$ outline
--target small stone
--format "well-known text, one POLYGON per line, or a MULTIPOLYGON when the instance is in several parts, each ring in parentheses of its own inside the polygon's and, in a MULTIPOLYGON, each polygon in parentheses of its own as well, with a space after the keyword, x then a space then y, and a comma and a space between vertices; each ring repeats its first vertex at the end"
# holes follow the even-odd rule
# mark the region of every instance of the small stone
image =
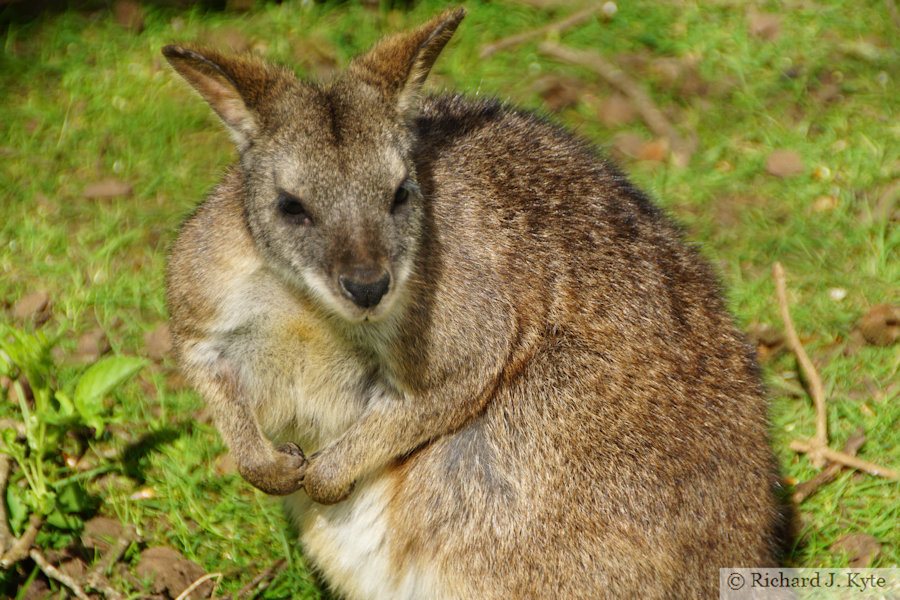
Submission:
POLYGON ((814 179, 821 181, 831 180, 831 173, 830 169, 826 166, 818 166, 813 170, 812 175, 814 179))
POLYGON ((89 184, 85 188, 83 192, 84 197, 90 199, 106 199, 118 197, 131 197, 133 190, 131 184, 120 180, 112 179, 106 179, 101 181, 89 184))
POLYGON ((834 210, 838 205, 838 200, 835 196, 823 195, 816 198, 811 207, 813 212, 819 213, 834 210))
POLYGON ((828 294, 831 299, 835 301, 841 301, 846 297, 848 293, 846 289, 840 288, 831 288, 828 290, 828 294))
POLYGON ((104 331, 100 328, 96 328, 79 337, 76 350, 72 358, 75 363, 87 363, 96 362, 100 357, 111 350, 111 345, 104 331))
POLYGON ((772 152, 766 162, 766 169, 768 173, 775 176, 784 178, 800 174, 804 172, 805 168, 802 157, 796 151, 779 149, 772 152))
POLYGON ((48 291, 41 290, 26 295, 16 302, 12 310, 13 317, 20 320, 30 320, 39 326, 44 324, 50 318, 52 309, 52 303, 48 291))
POLYGON ((878 346, 888 346, 896 342, 900 336, 900 307, 886 304, 881 304, 873 307, 858 321, 857 328, 867 343, 878 346))
POLYGON ((781 18, 778 14, 764 13, 754 13, 749 16, 748 26, 750 34, 754 37, 770 41, 774 40, 779 36, 781 28, 781 18))
POLYGON ((601 12, 604 17, 608 19, 612 18, 616 14, 618 10, 616 3, 611 1, 606 1, 601 7, 601 12))

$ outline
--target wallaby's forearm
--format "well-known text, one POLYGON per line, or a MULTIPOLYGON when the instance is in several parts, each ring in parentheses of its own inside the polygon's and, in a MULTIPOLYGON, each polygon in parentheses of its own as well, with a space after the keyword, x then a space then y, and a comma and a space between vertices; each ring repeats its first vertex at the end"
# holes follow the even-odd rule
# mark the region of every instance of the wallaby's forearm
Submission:
POLYGON ((400 396, 395 393, 381 393, 372 399, 360 419, 336 441, 311 457, 304 479, 304 487, 312 500, 327 504, 340 501, 350 493, 356 480, 432 440, 458 429, 483 411, 493 385, 473 376, 470 382, 471 392, 463 400, 442 390, 434 390, 430 393, 417 396, 400 396))
POLYGON ((247 481, 264 492, 275 495, 289 494, 301 488, 307 460, 296 444, 288 444, 275 448, 264 435, 243 389, 233 368, 221 359, 212 369, 194 369, 191 374, 196 387, 210 403, 216 424, 235 461, 239 472, 247 481))

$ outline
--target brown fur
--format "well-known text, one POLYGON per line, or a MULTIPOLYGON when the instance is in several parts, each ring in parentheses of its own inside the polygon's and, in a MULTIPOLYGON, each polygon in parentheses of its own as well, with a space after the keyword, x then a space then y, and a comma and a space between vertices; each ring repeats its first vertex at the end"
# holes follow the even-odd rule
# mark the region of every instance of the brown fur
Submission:
POLYGON ((244 478, 269 493, 287 494, 309 555, 332 586, 348 598, 653 598, 716 597, 719 566, 774 566, 785 537, 758 373, 750 351, 731 321, 709 269, 656 207, 589 147, 561 129, 492 101, 472 101, 459 96, 419 97, 422 81, 465 13, 448 11, 414 32, 392 36, 352 63, 345 75, 324 87, 306 83, 256 59, 228 58, 207 50, 166 47, 164 54, 221 116, 241 151, 241 161, 185 225, 171 254, 168 295, 177 349, 185 372, 207 399, 244 478))

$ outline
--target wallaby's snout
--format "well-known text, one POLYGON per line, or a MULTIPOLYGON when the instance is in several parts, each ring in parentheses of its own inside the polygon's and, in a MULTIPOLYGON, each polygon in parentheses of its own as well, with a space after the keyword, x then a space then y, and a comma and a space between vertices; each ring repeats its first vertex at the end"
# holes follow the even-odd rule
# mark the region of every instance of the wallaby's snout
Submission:
POLYGON ((375 263, 369 263, 349 267, 342 270, 338 275, 338 282, 341 293, 359 307, 365 309, 377 306, 389 289, 391 281, 390 273, 386 269, 375 263))

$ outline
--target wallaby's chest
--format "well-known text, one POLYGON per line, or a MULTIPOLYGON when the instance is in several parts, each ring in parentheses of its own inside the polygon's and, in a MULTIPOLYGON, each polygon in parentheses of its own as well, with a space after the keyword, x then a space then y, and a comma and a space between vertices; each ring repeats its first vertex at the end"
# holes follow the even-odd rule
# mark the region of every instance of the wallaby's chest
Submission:
POLYGON ((367 365, 350 347, 336 338, 328 327, 305 307, 300 299, 270 273, 260 271, 244 277, 233 286, 222 305, 219 341, 230 362, 236 365, 244 389, 255 391, 251 401, 265 435, 277 443, 291 441, 299 443, 307 453, 312 453, 338 436, 357 419, 363 407, 367 365))

